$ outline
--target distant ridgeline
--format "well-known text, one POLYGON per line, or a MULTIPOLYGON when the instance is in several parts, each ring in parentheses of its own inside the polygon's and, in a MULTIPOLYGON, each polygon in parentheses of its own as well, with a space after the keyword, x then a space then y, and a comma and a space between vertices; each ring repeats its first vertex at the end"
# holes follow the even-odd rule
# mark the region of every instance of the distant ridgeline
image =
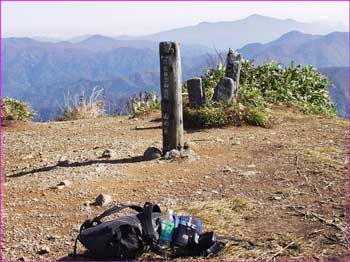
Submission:
MULTIPOLYGON (((36 120, 53 120, 62 112, 66 101, 83 93, 87 98, 95 87, 104 88, 104 96, 106 100, 106 113, 112 114, 125 112, 125 106, 132 95, 144 91, 153 91, 159 94, 159 64, 158 43, 151 39, 145 40, 120 40, 99 36, 93 36, 78 43, 64 42, 54 43, 42 42, 27 38, 13 38, 3 39, 2 51, 3 57, 3 80, 2 85, 3 97, 11 97, 28 102, 38 114, 36 120)), ((330 89, 330 94, 336 105, 338 116, 348 117, 349 113, 346 108, 348 101, 347 91, 348 87, 348 33, 337 32, 326 35, 313 35, 292 31, 271 42, 264 44, 255 43, 246 45, 238 51, 255 64, 260 64, 264 61, 276 60, 286 67, 292 59, 297 64, 311 64, 317 67, 321 73, 328 77, 334 85, 330 89)), ((211 47, 189 45, 181 44, 182 76, 183 81, 193 77, 203 75, 203 68, 216 68, 217 63, 224 57, 228 49, 215 50, 211 47)))
POLYGON ((330 95, 335 104, 337 111, 337 115, 344 118, 350 118, 349 107, 349 67, 328 67, 324 68, 321 68, 318 70, 330 80, 332 84, 329 90, 330 95))

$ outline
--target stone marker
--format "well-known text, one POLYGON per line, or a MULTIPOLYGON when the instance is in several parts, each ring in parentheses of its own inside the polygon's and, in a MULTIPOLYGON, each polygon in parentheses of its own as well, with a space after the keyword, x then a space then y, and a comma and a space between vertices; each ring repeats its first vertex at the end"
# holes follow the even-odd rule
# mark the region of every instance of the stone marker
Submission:
POLYGON ((188 92, 190 107, 193 108, 199 107, 203 105, 205 101, 205 97, 204 92, 202 85, 202 80, 200 77, 196 77, 189 80, 187 80, 187 84, 188 92))
POLYGON ((163 154, 173 149, 182 149, 184 145, 183 134, 183 124, 182 101, 181 64, 179 42, 161 42, 159 46, 160 64, 160 74, 161 96, 162 119, 163 133, 163 154))
POLYGON ((230 78, 234 81, 233 97, 236 98, 237 96, 238 91, 240 74, 241 54, 240 55, 237 51, 236 53, 232 48, 230 48, 227 56, 226 63, 226 72, 225 76, 230 78))
POLYGON ((216 101, 222 101, 225 103, 230 103, 234 97, 233 98, 234 90, 234 86, 235 88, 234 82, 231 78, 227 77, 222 78, 214 90, 213 100, 216 101))

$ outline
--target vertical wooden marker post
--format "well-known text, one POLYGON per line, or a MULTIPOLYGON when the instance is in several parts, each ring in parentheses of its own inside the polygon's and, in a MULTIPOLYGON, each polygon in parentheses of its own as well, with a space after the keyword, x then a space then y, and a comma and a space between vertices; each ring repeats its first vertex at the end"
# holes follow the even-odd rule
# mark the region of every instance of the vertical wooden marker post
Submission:
POLYGON ((160 74, 161 96, 162 123, 163 127, 163 154, 173 149, 182 149, 184 145, 183 132, 183 121, 182 98, 181 64, 179 42, 161 42, 159 46, 160 62, 160 74))

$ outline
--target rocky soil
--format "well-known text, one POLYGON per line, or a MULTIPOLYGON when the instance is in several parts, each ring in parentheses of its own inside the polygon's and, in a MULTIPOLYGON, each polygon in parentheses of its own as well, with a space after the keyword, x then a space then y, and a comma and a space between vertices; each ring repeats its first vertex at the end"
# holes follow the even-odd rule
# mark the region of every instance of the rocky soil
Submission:
POLYGON ((229 232, 212 221, 209 226, 228 236, 237 236, 254 242, 259 250, 254 256, 246 257, 244 253, 224 257, 228 259, 246 258, 343 259, 347 258, 348 200, 347 122, 313 115, 302 115, 289 110, 275 109, 274 125, 270 129, 247 126, 202 130, 186 130, 185 139, 197 157, 189 159, 147 161, 142 157, 145 150, 151 146, 161 148, 161 131, 158 113, 132 120, 125 116, 63 122, 33 123, 20 124, 4 127, 2 131, 2 251, 4 260, 31 260, 66 259, 72 248, 81 223, 99 214, 107 208, 119 203, 143 204, 146 200, 160 203, 162 210, 171 207, 175 210, 191 207, 193 203, 219 201, 244 200, 248 207, 238 212, 239 220, 235 220, 229 232), (110 195, 98 205, 92 205, 100 194, 110 195), (104 153, 107 148, 110 155, 104 153))

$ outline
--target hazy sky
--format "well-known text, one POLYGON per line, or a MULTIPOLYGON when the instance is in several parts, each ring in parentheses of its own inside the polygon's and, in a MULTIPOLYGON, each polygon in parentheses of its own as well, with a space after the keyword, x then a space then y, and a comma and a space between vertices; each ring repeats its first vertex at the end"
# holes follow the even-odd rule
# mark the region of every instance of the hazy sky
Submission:
POLYGON ((2 2, 2 16, 1 20, 3 37, 16 36, 37 36, 68 37, 86 34, 123 35, 139 35, 153 33, 174 28, 197 24, 204 21, 212 22, 221 21, 231 21, 243 18, 252 14, 258 14, 281 18, 292 18, 304 22, 317 22, 337 24, 340 30, 348 30, 349 16, 349 2, 333 2, 328 2, 2 2))

